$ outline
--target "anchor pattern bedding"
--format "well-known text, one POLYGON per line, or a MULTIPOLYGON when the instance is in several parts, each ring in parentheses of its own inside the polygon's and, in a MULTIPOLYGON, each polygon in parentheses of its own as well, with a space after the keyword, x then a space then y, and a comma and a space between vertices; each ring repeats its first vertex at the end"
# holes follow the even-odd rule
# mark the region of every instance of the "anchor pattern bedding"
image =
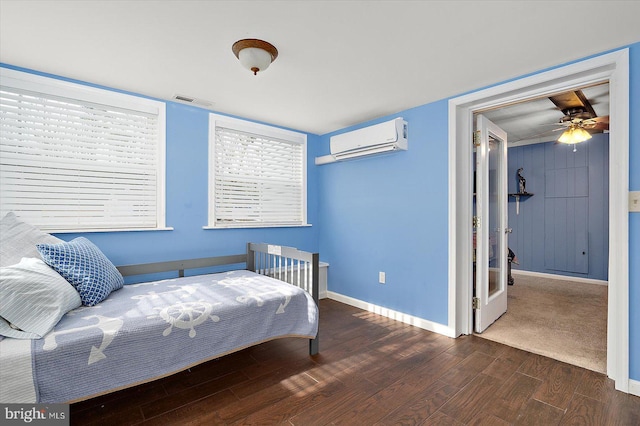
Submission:
MULTIPOLYGON (((23 354, 32 358, 35 402, 54 403, 75 401, 158 378, 187 368, 193 365, 275 338, 292 336, 310 338, 316 337, 318 328, 318 309, 311 296, 299 288, 266 276, 243 270, 127 285, 113 293, 100 304, 90 307, 82 306, 67 313, 50 333, 41 339, 31 341, 31 354, 23 354)), ((26 380, 32 380, 25 374, 26 380)))

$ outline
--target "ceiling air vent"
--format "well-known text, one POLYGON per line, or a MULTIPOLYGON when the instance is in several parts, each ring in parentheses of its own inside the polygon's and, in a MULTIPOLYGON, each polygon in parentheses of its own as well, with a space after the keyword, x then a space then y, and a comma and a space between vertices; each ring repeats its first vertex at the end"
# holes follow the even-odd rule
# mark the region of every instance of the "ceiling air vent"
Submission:
POLYGON ((184 96, 179 95, 175 95, 174 98, 175 99, 182 101, 191 103, 194 102, 195 99, 186 97, 184 96))
POLYGON ((209 101, 188 96, 177 94, 172 97, 172 99, 179 102, 201 107, 206 108, 213 108, 214 102, 209 101))

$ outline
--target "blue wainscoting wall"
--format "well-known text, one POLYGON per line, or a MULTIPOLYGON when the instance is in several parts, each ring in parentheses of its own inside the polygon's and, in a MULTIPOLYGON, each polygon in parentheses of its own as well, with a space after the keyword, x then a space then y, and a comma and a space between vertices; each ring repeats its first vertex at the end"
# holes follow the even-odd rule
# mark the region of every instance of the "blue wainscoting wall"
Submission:
POLYGON ((515 253, 520 264, 512 265, 514 269, 603 280, 608 280, 608 260, 609 134, 595 134, 593 138, 575 147, 552 142, 509 148, 508 153, 509 194, 517 192, 518 184, 516 175, 519 168, 524 168, 522 173, 526 180, 527 191, 535 195, 520 198, 519 214, 516 213, 516 202, 514 197, 510 197, 509 208, 509 225, 513 230, 509 237, 509 246, 515 253))

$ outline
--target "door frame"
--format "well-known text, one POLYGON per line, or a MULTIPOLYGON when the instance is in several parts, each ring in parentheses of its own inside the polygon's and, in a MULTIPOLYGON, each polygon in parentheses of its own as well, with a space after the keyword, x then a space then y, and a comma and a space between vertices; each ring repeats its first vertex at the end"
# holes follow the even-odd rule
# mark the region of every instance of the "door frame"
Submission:
POLYGON ((607 343, 607 375, 614 380, 616 389, 629 393, 629 239, 628 211, 629 171, 629 52, 626 48, 457 97, 449 100, 449 249, 449 285, 448 324, 455 336, 472 333, 472 196, 472 148, 473 114, 484 110, 497 108, 564 91, 608 81, 610 86, 610 144, 609 173, 609 233, 607 343))

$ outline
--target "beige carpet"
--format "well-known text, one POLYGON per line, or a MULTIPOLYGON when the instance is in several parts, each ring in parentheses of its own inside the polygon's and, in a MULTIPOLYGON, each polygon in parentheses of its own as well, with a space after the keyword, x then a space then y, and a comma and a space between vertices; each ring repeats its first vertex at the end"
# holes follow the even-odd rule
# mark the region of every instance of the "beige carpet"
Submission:
POLYGON ((607 286, 513 274, 516 285, 508 287, 508 305, 507 312, 479 336, 485 338, 602 373, 606 373, 607 286))

